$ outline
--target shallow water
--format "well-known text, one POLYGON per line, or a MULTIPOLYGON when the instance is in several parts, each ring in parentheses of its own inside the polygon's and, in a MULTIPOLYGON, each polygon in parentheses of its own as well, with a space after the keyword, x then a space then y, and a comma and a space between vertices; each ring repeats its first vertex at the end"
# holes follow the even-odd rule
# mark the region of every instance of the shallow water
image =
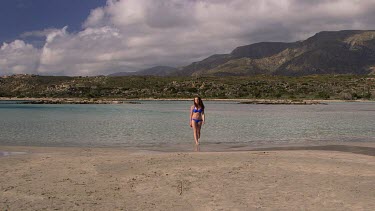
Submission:
MULTIPOLYGON (((177 145, 194 143, 192 130, 189 126, 189 115, 190 101, 140 101, 142 104, 86 104, 82 105, 72 104, 13 104, 2 101, 0 105, 0 145, 47 146, 144 146, 177 145)), ((202 129, 201 144, 244 144, 256 146, 270 145, 323 143, 328 141, 347 142, 375 142, 375 102, 350 102, 330 103, 326 105, 262 105, 240 104, 233 102, 205 101, 207 122, 202 129)))

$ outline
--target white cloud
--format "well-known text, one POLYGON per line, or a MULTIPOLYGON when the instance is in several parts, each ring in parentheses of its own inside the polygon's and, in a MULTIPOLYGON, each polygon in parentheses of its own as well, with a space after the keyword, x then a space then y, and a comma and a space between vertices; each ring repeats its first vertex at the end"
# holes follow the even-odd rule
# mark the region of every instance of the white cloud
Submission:
POLYGON ((95 75, 116 68, 123 66, 119 63, 124 57, 122 38, 117 29, 106 26, 99 28, 88 28, 75 34, 70 34, 66 31, 66 27, 57 32, 52 33, 47 36, 46 42, 42 50, 38 72, 43 73, 63 74, 74 75, 95 75))
POLYGON ((16 74, 25 73, 36 73, 39 61, 40 55, 40 50, 37 49, 21 40, 16 40, 10 43, 4 43, 0 48, 0 73, 4 75, 18 73, 16 74))
MULTIPOLYGON (((158 65, 165 65, 180 66, 199 60, 216 53, 228 53, 238 46, 263 41, 293 41, 305 39, 317 32, 326 30, 361 29, 375 29, 375 2, 371 0, 267 0, 189 0, 185 1, 175 0, 108 0, 105 6, 94 9, 83 24, 82 32, 70 33, 65 29, 37 31, 24 34, 24 36, 46 35, 46 42, 41 50, 33 49, 40 57, 40 64, 32 66, 29 62, 17 67, 15 62, 9 71, 25 71, 38 72, 42 74, 90 75, 105 74, 120 71, 131 71, 158 65), (28 65, 26 69, 22 65, 28 65)), ((3 54, 0 65, 4 63, 4 57, 9 67, 7 54, 3 54)))

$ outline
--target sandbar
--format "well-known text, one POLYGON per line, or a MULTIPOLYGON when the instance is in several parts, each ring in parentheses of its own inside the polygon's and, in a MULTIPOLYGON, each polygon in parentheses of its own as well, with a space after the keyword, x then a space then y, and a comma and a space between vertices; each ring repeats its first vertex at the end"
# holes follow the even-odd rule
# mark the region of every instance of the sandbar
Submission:
POLYGON ((245 148, 235 151, 187 151, 183 152, 125 148, 55 147, 0 146, 1 152, 25 152, 0 157, 0 210, 205 210, 372 210, 375 206, 375 148, 371 146, 326 145, 326 147, 320 146, 301 147, 245 148))

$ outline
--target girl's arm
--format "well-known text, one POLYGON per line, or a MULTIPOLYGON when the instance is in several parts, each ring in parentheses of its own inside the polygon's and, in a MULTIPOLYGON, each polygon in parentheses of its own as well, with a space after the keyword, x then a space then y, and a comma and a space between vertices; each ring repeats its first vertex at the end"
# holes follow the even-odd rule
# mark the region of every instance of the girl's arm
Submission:
POLYGON ((192 113, 193 107, 194 106, 191 106, 190 113, 189 124, 191 128, 192 126, 192 122, 191 124, 192 119, 193 111, 192 113))
POLYGON ((205 122, 205 112, 203 110, 202 115, 202 120, 203 120, 202 124, 206 123, 205 122))

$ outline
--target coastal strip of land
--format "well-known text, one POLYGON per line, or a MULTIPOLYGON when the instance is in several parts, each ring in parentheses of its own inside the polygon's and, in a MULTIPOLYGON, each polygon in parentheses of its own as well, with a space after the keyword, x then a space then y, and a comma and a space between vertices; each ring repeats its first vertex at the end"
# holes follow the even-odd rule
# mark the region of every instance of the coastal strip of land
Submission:
POLYGON ((51 210, 55 209, 70 210, 220 210, 253 210, 257 209, 276 210, 370 210, 375 207, 375 166, 374 145, 339 145, 312 147, 267 148, 233 152, 175 152, 166 152, 124 148, 53 147, 0 146, 4 156, 0 157, 0 210, 51 210))
MULTIPOLYGON (((161 99, 153 98, 137 98, 133 99, 125 98, 16 98, 0 97, 0 101, 13 101, 20 104, 138 104, 144 101, 193 101, 189 98, 159 98, 161 99)), ((326 104, 332 102, 375 102, 370 100, 307 100, 303 100, 297 99, 293 100, 289 99, 242 99, 203 99, 206 101, 228 101, 237 102, 240 104, 274 104, 287 105, 285 104, 294 105, 303 105, 326 104)))

